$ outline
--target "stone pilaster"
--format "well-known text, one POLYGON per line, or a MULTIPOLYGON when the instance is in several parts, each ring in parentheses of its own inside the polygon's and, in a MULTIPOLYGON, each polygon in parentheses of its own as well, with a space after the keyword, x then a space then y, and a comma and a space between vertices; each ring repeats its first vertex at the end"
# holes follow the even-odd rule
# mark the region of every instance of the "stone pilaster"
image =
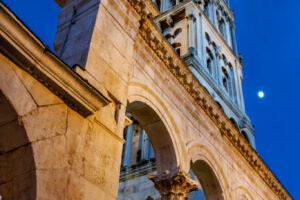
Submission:
POLYGON ((187 17, 189 25, 189 50, 193 55, 195 52, 195 31, 194 24, 196 19, 193 13, 190 13, 187 17))
POLYGON ((222 67, 220 61, 220 56, 221 58, 220 52, 220 48, 219 45, 215 51, 215 64, 213 72, 215 74, 213 74, 218 83, 222 85, 222 67))
POLYGON ((236 54, 237 56, 238 54, 237 44, 236 40, 235 29, 235 25, 233 21, 230 21, 230 27, 232 38, 232 42, 233 50, 236 54))
POLYGON ((192 180, 189 174, 185 172, 180 168, 178 168, 178 169, 172 172, 171 172, 167 170, 160 174, 156 175, 148 175, 149 179, 154 182, 155 186, 155 187, 159 192, 161 195, 161 200, 186 200, 187 198, 187 194, 192 191, 200 189, 199 188, 199 183, 194 180, 192 180))

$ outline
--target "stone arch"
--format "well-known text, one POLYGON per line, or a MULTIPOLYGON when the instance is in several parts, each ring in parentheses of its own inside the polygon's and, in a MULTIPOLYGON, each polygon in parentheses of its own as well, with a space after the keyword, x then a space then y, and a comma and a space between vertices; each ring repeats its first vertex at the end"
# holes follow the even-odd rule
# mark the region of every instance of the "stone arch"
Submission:
POLYGON ((176 155, 173 143, 171 138, 169 132, 161 119, 158 115, 147 103, 139 101, 135 101, 127 104, 127 112, 131 114, 141 125, 147 133, 152 145, 154 149, 156 159, 156 163, 158 171, 160 171, 176 169, 177 163, 176 155))
POLYGON ((242 186, 238 186, 234 188, 233 189, 233 200, 253 200, 253 198, 249 191, 244 187, 242 186))
POLYGON ((195 174, 199 181, 203 189, 205 196, 207 200, 224 200, 222 189, 216 176, 214 172, 208 163, 203 160, 197 160, 196 162, 192 163, 191 168, 194 174, 195 174))
POLYGON ((140 82, 134 82, 129 85, 128 100, 127 111, 135 117, 146 131, 154 149, 156 159, 157 169, 158 173, 167 170, 175 170, 180 167, 187 172, 189 168, 188 158, 180 155, 187 155, 185 147, 181 141, 182 140, 178 134, 179 130, 166 105, 164 104, 162 99, 148 87, 140 82), (147 115, 143 114, 147 112, 147 115))
POLYGON ((203 189, 206 199, 207 200, 223 200, 230 199, 227 193, 228 183, 223 171, 221 165, 217 160, 209 149, 209 148, 202 144, 198 141, 193 141, 186 144, 191 158, 191 168, 198 179, 203 189))
POLYGON ((0 89, 0 164, 0 194, 3 199, 36 199, 36 176, 34 156, 32 147, 24 127, 23 123, 16 110, 8 98, 4 94, 0 89))

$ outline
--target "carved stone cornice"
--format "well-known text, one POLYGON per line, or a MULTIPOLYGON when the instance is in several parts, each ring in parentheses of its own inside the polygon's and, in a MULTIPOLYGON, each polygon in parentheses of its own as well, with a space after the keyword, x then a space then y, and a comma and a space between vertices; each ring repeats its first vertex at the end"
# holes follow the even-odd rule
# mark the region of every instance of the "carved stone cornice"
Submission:
POLYGON ((200 188, 199 183, 191 178, 189 174, 183 171, 183 170, 179 168, 176 170, 171 172, 167 170, 161 174, 155 175, 148 175, 149 179, 154 182, 155 186, 155 187, 159 192, 161 195, 161 200, 186 200, 187 198, 187 194, 200 188))
POLYGON ((147 12, 145 8, 145 2, 149 1, 151 0, 128 0, 130 3, 141 17, 140 24, 140 35, 153 51, 160 59, 179 82, 194 99, 196 103, 197 103, 216 125, 224 139, 227 138, 230 142, 241 154, 262 179, 281 200, 292 200, 291 196, 261 158, 256 151, 239 132, 230 121, 229 119, 210 95, 188 68, 176 53, 172 47, 164 37, 157 27, 152 21, 151 18, 152 14, 147 12))

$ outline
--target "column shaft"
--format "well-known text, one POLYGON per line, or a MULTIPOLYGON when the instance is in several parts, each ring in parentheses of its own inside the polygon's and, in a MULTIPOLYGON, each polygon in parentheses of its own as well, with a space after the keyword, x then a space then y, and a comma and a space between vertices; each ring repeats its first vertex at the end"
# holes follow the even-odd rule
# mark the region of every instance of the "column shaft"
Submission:
POLYGON ((126 166, 130 166, 131 149, 132 145, 133 133, 133 123, 128 126, 127 135, 125 149, 123 164, 123 166, 128 167, 126 166))
POLYGON ((189 24, 189 50, 190 52, 194 52, 195 50, 195 39, 194 26, 194 22, 195 18, 193 14, 191 14, 188 16, 189 24))
POLYGON ((202 35, 203 37, 202 28, 202 23, 201 16, 199 15, 197 15, 196 20, 196 43, 197 47, 196 48, 197 55, 201 63, 205 62, 204 61, 203 48, 202 49, 203 44, 203 40, 202 35))
POLYGON ((232 39, 232 42, 233 50, 236 54, 237 55, 238 55, 237 42, 236 42, 235 27, 234 22, 231 21, 230 27, 232 39))

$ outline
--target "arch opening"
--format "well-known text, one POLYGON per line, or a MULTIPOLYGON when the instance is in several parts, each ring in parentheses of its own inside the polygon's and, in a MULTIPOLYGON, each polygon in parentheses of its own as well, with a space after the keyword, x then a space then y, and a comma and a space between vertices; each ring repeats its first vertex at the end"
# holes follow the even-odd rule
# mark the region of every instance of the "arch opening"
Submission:
POLYGON ((153 183, 148 179, 147 175, 155 172, 160 173, 166 170, 172 171, 178 168, 177 159, 173 142, 170 134, 162 118, 147 104, 140 101, 135 101, 127 105, 127 117, 130 118, 131 122, 124 130, 124 135, 125 143, 123 148, 121 170, 118 196, 118 200, 133 199, 156 199, 160 198, 160 194, 156 190, 153 183))
POLYGON ((0 89, 0 164, 0 194, 3 199, 36 199, 36 177, 35 164, 33 155, 33 151, 26 132, 24 127, 22 121, 9 101, 2 92, 0 89))
POLYGON ((213 170, 209 165, 208 163, 203 160, 199 160, 191 164, 191 169, 193 173, 200 183, 201 187, 201 191, 196 191, 194 195, 195 199, 204 200, 224 200, 222 189, 217 177, 213 170))
POLYGON ((173 170, 177 168, 177 161, 174 146, 170 135, 165 125, 161 119, 155 111, 149 106, 142 102, 136 101, 137 102, 130 103, 127 107, 127 113, 130 113, 138 122, 147 134, 152 145, 155 153, 157 169, 158 172, 161 172, 165 170, 173 170))

